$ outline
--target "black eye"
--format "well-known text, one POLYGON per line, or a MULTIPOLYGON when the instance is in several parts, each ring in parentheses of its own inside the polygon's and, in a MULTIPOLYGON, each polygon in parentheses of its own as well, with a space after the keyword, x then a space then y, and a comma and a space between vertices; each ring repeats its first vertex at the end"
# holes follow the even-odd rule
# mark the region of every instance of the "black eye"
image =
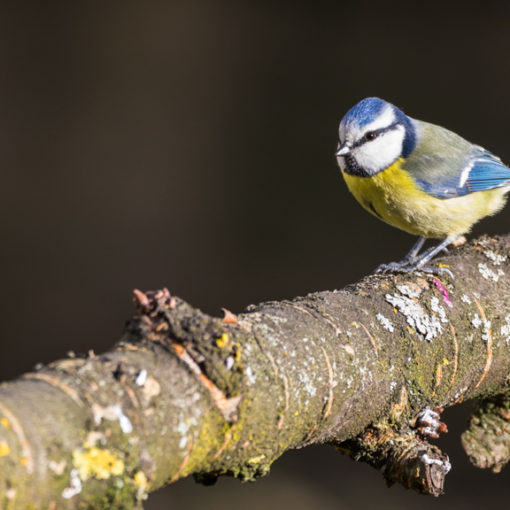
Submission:
POLYGON ((374 131, 370 131, 365 134, 365 137, 367 141, 371 141, 375 139, 378 136, 376 132, 374 131))

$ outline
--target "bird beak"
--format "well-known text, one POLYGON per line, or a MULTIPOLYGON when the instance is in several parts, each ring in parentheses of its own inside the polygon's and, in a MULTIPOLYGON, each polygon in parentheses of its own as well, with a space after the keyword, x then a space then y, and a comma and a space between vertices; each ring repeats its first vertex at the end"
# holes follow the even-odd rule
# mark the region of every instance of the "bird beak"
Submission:
POLYGON ((344 156, 350 153, 351 149, 351 147, 346 143, 342 144, 344 145, 339 145, 339 146, 335 154, 335 156, 344 156))

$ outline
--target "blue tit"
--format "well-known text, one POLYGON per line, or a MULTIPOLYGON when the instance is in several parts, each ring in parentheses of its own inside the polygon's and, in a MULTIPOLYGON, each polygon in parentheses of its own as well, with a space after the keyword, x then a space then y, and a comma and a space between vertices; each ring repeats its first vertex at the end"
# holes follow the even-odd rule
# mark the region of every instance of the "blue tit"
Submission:
POLYGON ((442 127, 411 118, 394 105, 378 98, 365 98, 346 113, 339 125, 339 144, 336 153, 337 161, 349 190, 365 209, 382 220, 407 232, 420 237, 403 261, 380 265, 375 272, 407 272, 417 269, 427 272, 452 274, 448 269, 427 265, 433 257, 461 238, 481 218, 497 213, 505 204, 506 194, 510 189, 510 169, 496 156, 479 146, 472 144, 456 134, 442 127), (435 238, 443 240, 437 246, 420 253, 426 238, 435 238))

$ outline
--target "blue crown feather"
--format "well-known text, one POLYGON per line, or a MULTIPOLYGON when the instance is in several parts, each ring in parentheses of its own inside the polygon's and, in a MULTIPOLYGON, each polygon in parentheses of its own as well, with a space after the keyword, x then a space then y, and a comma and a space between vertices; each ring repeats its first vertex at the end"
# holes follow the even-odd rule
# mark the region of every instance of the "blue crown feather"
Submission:
POLYGON ((382 113, 383 109, 389 105, 389 103, 376 97, 370 97, 362 100, 352 107, 344 116, 341 123, 348 124, 355 123, 362 127, 371 123, 382 113))

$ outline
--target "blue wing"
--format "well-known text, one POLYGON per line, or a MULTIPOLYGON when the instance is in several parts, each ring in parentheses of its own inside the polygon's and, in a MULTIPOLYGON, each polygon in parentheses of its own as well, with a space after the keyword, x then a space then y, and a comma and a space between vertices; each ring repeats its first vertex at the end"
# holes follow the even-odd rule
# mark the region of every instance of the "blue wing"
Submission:
POLYGON ((430 172, 434 174, 434 179, 423 179, 417 178, 416 181, 422 190, 435 197, 443 199, 463 196, 473 192, 482 191, 500 187, 510 185, 510 168, 504 165, 499 158, 481 147, 473 145, 463 162, 463 165, 456 169, 450 168, 440 176, 435 172, 430 172))

